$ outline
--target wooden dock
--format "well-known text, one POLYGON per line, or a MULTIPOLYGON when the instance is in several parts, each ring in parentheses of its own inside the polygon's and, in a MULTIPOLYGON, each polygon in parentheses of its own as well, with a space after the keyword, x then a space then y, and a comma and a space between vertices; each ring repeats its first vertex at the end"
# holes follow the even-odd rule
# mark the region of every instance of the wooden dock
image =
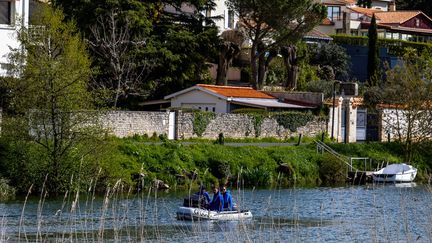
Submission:
POLYGON ((348 182, 354 185, 362 185, 368 183, 372 183, 373 179, 372 178, 372 171, 348 171, 347 179, 347 183, 348 182))

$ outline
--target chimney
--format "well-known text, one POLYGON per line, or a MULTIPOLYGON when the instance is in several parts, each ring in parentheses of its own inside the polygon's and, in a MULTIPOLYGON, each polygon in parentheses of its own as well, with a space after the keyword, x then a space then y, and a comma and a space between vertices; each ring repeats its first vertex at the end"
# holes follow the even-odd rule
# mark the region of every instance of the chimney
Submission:
POLYGON ((396 5, 395 0, 394 0, 390 2, 388 6, 388 11, 395 12, 396 10, 396 5))

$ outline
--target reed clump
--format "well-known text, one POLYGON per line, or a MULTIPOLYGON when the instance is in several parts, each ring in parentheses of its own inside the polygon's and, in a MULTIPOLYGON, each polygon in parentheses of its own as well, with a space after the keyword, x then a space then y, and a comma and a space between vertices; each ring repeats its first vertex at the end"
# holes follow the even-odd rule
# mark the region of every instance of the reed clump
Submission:
POLYGON ((0 179, 0 201, 4 201, 11 200, 15 198, 16 191, 15 188, 9 185, 9 181, 7 179, 1 178, 0 179))

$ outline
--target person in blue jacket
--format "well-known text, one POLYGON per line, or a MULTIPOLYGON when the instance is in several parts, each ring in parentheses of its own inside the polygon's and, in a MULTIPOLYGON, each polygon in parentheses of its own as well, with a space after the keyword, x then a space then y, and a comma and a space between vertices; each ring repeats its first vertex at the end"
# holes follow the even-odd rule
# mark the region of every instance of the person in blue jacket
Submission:
POLYGON ((226 186, 223 186, 221 189, 222 197, 223 195, 224 206, 224 210, 231 211, 233 211, 233 202, 232 197, 229 190, 226 189, 226 186))
POLYGON ((224 202, 222 194, 220 193, 218 187, 213 187, 213 192, 214 194, 212 199, 210 203, 209 209, 213 211, 223 211, 223 208, 224 202))
POLYGON ((199 191, 194 194, 198 196, 200 203, 200 207, 204 208, 208 208, 211 201, 210 197, 207 191, 206 192, 206 187, 204 185, 200 185, 199 190, 199 191))

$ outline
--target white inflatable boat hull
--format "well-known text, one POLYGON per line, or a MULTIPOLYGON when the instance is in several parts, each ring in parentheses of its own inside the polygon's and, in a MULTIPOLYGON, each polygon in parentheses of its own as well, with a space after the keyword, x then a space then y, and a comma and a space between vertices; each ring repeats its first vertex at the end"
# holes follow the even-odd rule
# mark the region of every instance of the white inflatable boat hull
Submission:
POLYGON ((223 212, 212 211, 205 209, 196 208, 190 207, 179 207, 177 211, 177 219, 182 220, 242 220, 252 218, 252 214, 249 210, 235 211, 221 211, 223 212))

